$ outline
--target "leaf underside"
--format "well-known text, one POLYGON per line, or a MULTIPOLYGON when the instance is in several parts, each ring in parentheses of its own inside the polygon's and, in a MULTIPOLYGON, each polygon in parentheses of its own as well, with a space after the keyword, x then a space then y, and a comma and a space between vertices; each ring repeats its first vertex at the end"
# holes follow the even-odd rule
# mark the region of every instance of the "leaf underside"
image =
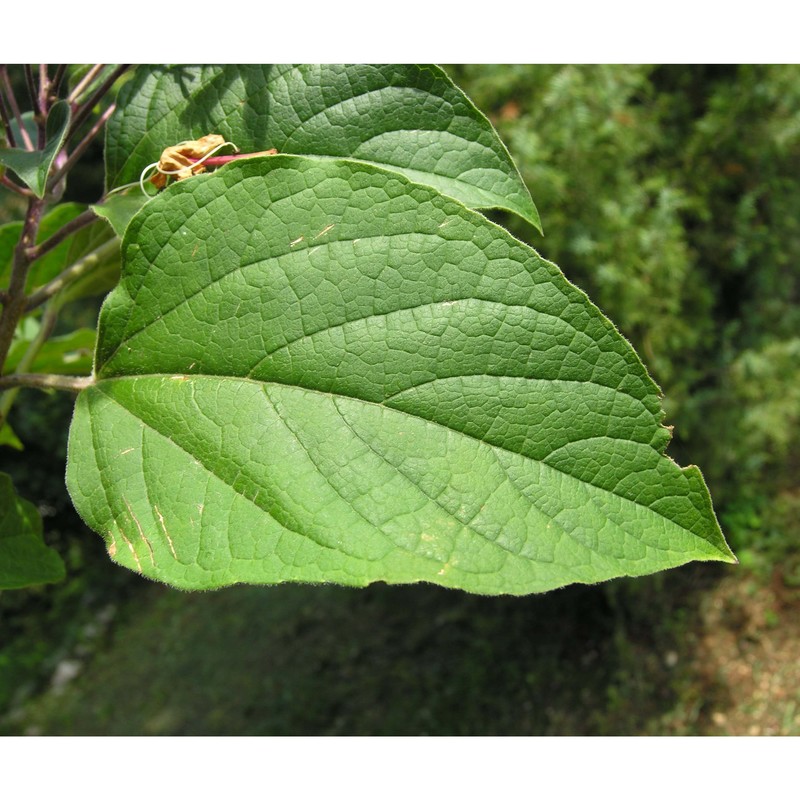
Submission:
POLYGON ((279 156, 241 161, 170 187, 132 219, 123 243, 124 275, 102 310, 96 360, 97 384, 80 394, 71 428, 67 480, 76 507, 119 563, 181 588, 209 588, 240 582, 434 583, 487 594, 540 592, 570 583, 644 574, 696 560, 733 560, 717 524, 702 477, 695 467, 681 469, 662 453, 668 442, 657 388, 628 343, 559 269, 472 210, 400 175, 355 162, 279 156))
POLYGON ((108 189, 138 180, 144 167, 158 160, 165 147, 210 133, 219 133, 246 153, 275 148, 283 154, 354 158, 398 171, 417 182, 429 185, 473 208, 502 208, 517 214, 541 230, 538 213, 512 159, 490 123, 439 67, 411 65, 220 65, 212 66, 142 66, 120 92, 119 109, 107 126, 106 160, 108 189))

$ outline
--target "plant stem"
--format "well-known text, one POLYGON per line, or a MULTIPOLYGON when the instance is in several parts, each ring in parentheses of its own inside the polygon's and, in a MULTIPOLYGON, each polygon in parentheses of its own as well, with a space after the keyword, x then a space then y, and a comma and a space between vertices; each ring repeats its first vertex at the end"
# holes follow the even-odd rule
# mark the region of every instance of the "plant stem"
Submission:
POLYGON ((112 104, 103 113, 83 139, 74 149, 60 169, 49 179, 48 188, 55 186, 71 169, 103 127, 107 120, 116 109, 116 105, 112 104))
POLYGON ((46 64, 39 64, 39 92, 36 101, 39 140, 38 147, 40 150, 44 149, 46 142, 46 122, 48 111, 48 96, 49 82, 46 64))
POLYGON ((69 95, 67 99, 71 103, 75 103, 83 92, 91 83, 102 70, 106 66, 103 64, 97 64, 93 66, 79 82, 69 95))
POLYGON ((67 391, 79 392, 94 384, 94 378, 90 376, 71 376, 35 373, 15 373, 10 375, 0 377, 0 391, 21 387, 45 389, 55 389, 67 391))
POLYGON ((15 115, 20 131, 21 136, 26 149, 30 150, 34 150, 33 144, 25 128, 8 75, 6 64, 0 67, 0 78, 13 114, 15 115))
POLYGON ((36 113, 40 110, 38 106, 37 97, 37 92, 34 81, 33 72, 30 64, 24 64, 23 69, 27 88, 31 104, 32 110, 36 113))
POLYGON ((0 91, 0 118, 2 118, 3 125, 5 130, 7 143, 9 147, 16 147, 16 142, 11 125, 8 108, 7 108, 3 93, 4 92, 0 91))
POLYGON ((50 86, 47 68, 47 64, 39 64, 39 94, 38 105, 39 111, 45 118, 48 110, 48 99, 50 86))
POLYGON ((19 186, 8 178, 5 174, 0 177, 0 184, 19 195, 28 198, 32 197, 33 193, 27 188, 19 186))
MULTIPOLYGON (((270 150, 248 153, 240 153, 224 156, 215 156, 207 158, 203 162, 206 166, 213 167, 222 166, 232 161, 250 157, 276 155, 278 150, 270 149, 270 150)), ((200 159, 192 159, 196 161, 200 161, 200 159)))
MULTIPOLYGON (((36 336, 31 342, 20 360, 14 374, 24 374, 31 366, 42 347, 49 337, 54 329, 58 313, 58 306, 52 305, 47 307, 43 316, 41 325, 36 336)), ((5 392, 0 399, 0 429, 4 423, 21 387, 17 386, 5 392)), ((0 381, 5 379, 0 377, 0 381)), ((6 376, 10 378, 14 376, 6 376)))
POLYGON ((14 251, 10 281, 7 290, 7 300, 0 315, 0 375, 1 375, 17 324, 25 311, 27 299, 25 293, 25 286, 30 263, 27 252, 35 242, 45 204, 43 199, 32 197, 29 201, 21 235, 14 251))
POLYGON ((67 223, 45 241, 28 249, 27 254, 28 259, 32 263, 39 259, 57 246, 62 242, 70 235, 94 222, 98 218, 93 210, 88 209, 67 223))
POLYGON ((116 81, 131 65, 120 65, 109 76, 96 91, 92 94, 90 98, 83 103, 76 109, 66 139, 70 139, 75 133, 100 100, 106 95, 116 81))
POLYGON ((119 239, 114 237, 71 265, 56 277, 29 296, 24 311, 30 311, 45 302, 72 282, 88 273, 98 265, 105 258, 115 252, 119 245, 119 239))
POLYGON ((51 92, 56 93, 58 92, 61 83, 66 72, 67 64, 62 64, 57 67, 54 76, 49 88, 51 92))

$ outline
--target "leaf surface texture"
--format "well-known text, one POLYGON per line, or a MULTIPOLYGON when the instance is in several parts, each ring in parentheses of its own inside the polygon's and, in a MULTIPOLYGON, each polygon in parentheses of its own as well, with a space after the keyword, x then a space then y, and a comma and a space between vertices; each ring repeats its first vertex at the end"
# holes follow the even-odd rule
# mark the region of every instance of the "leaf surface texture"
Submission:
POLYGON ((629 344, 557 267, 466 206, 398 174, 356 162, 278 156, 248 159, 170 187, 134 216, 123 239, 123 277, 102 310, 96 360, 97 384, 80 394, 70 435, 68 485, 76 506, 119 562, 178 587, 205 588, 240 582, 273 583, 290 580, 351 584, 427 581, 482 593, 532 593, 571 583, 645 574, 695 560, 731 560, 698 469, 681 469, 662 453, 668 442, 657 388, 629 344))

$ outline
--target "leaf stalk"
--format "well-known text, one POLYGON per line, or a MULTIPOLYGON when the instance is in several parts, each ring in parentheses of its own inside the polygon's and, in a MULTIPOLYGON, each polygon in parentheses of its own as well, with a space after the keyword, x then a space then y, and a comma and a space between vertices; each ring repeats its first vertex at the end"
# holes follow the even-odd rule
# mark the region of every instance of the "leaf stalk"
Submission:
POLYGON ((0 185, 2 185, 13 192, 23 197, 30 198, 34 196, 32 192, 25 187, 19 186, 7 177, 7 175, 2 175, 0 178, 0 185))
POLYGON ((17 146, 10 120, 9 111, 7 107, 3 92, 0 89, 0 118, 2 121, 5 132, 7 144, 8 146, 13 148, 17 146))
POLYGON ((60 244, 70 235, 93 223, 98 217, 92 209, 88 209, 67 223, 55 233, 42 243, 32 247, 27 250, 27 256, 31 263, 36 261, 41 258, 60 244))
POLYGON ((14 251, 10 281, 7 290, 7 300, 0 315, 0 373, 1 375, 12 342, 15 329, 26 308, 27 299, 25 292, 26 281, 31 261, 28 256, 28 250, 35 242, 45 205, 44 200, 33 196, 29 201, 24 224, 19 240, 14 251))
POLYGON ((16 119, 24 145, 27 150, 33 151, 34 147, 29 135, 23 123, 22 117, 8 75, 7 66, 3 64, 0 68, 0 81, 5 92, 10 108, 16 119))
POLYGON ((15 373, 0 377, 0 391, 22 387, 43 389, 41 390, 53 389, 65 391, 78 392, 93 385, 95 381, 93 376, 71 376, 37 373, 15 373))
POLYGON ((87 71, 86 75, 82 78, 69 95, 67 99, 71 104, 77 103, 81 95, 102 70, 105 66, 105 64, 96 64, 87 71))
POLYGON ((121 75, 130 68, 130 64, 124 64, 117 67, 93 94, 83 103, 76 108, 65 140, 69 140, 76 132, 97 104, 108 92, 121 75))
POLYGON ((116 109, 116 104, 111 104, 98 119, 86 135, 74 149, 65 162, 52 176, 48 182, 48 189, 51 189, 59 183, 63 178, 74 166, 97 135, 102 129, 106 122, 116 109))
MULTIPOLYGON (((23 374, 30 368, 39 352, 51 334, 57 321, 58 309, 56 305, 51 305, 46 310, 43 316, 41 325, 37 334, 28 347, 20 360, 16 370, 13 374, 23 374)), ((1 428, 11 409, 21 387, 14 387, 7 391, 0 399, 0 428, 1 428)))

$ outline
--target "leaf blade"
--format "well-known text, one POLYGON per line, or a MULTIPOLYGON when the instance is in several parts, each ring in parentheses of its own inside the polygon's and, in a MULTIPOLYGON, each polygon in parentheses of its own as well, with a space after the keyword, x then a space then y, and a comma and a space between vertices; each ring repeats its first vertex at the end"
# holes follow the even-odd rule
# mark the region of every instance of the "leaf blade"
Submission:
POLYGON ((42 532, 42 522, 36 507, 16 494, 10 476, 0 472, 0 589, 17 589, 40 584, 62 581, 66 573, 63 561, 55 550, 45 545, 42 532))
POLYGON ((432 186, 474 208, 503 208, 519 215, 542 231, 538 213, 511 157, 487 119, 437 66, 302 65, 228 66, 140 68, 119 95, 119 110, 109 122, 107 134, 107 188, 138 180, 144 167, 158 160, 164 147, 211 133, 220 133, 248 153, 275 147, 280 153, 353 158, 400 171, 413 180, 432 186))
POLYGON ((731 560, 697 470, 682 470, 662 454, 667 443, 658 391, 632 349, 584 295, 536 253, 464 205, 388 172, 361 164, 281 156, 248 160, 170 188, 143 209, 126 231, 124 279, 103 308, 97 357, 98 384, 81 395, 71 436, 68 483, 77 506, 92 527, 105 533, 119 560, 159 579, 197 587, 237 581, 330 580, 354 584, 424 580, 485 593, 522 593, 662 569, 692 560, 731 560))
POLYGON ((47 138, 45 146, 42 150, 29 151, 22 148, 0 148, 0 163, 13 170, 18 176, 40 199, 45 195, 47 181, 51 167, 64 142, 71 118, 71 111, 67 101, 58 101, 51 107, 47 120, 47 138))

